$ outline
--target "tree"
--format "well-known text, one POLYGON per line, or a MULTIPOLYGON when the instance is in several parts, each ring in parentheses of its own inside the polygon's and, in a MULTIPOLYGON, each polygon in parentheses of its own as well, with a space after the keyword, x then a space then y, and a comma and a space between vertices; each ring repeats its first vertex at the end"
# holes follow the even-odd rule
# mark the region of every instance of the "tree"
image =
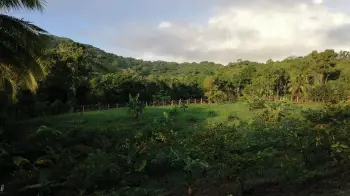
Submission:
MULTIPOLYGON (((44 74, 44 70, 39 60, 44 44, 43 34, 47 33, 46 31, 35 25, 27 21, 3 14, 0 14, 0 91, 5 91, 6 94, 11 94, 14 98, 20 88, 26 88, 34 92, 38 86, 37 82, 44 74)), ((12 9, 43 10, 43 0, 8 0, 6 1, 2 0, 0 3, 0 11, 7 11, 12 9)))
POLYGON ((308 83, 307 76, 303 75, 302 73, 294 72, 291 75, 289 91, 290 91, 292 98, 296 97, 297 99, 302 98, 306 98, 308 94, 310 87, 308 83))

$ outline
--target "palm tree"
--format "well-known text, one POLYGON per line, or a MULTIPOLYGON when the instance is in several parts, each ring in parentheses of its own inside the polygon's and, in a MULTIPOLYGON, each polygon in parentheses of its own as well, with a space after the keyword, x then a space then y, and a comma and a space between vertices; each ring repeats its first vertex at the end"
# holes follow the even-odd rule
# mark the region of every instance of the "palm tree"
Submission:
POLYGON ((15 96, 19 89, 29 89, 34 93, 38 86, 37 82, 44 74, 44 70, 40 63, 39 58, 42 52, 44 44, 43 35, 47 33, 46 31, 35 25, 27 21, 10 16, 2 13, 12 10, 22 9, 43 11, 44 0, 0 0, 0 91, 5 92, 5 94, 15 96))
POLYGON ((302 97, 305 98, 306 98, 309 91, 309 86, 307 76, 304 75, 300 73, 293 73, 290 78, 290 82, 289 91, 291 92, 292 98, 296 97, 297 99, 297 100, 302 97))

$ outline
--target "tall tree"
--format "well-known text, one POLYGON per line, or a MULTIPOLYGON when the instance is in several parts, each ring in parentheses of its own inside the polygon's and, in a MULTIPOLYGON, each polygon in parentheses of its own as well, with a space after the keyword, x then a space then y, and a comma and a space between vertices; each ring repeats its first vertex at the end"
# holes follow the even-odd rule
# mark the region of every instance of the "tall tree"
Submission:
MULTIPOLYGON (((7 15, 3 14, 0 14, 0 90, 14 97, 20 88, 25 88, 31 90, 33 93, 37 88, 37 82, 44 74, 44 70, 40 62, 39 58, 43 48, 44 44, 43 34, 48 33, 39 27, 34 25, 30 22, 7 15)), ((6 11, 21 9, 42 11, 44 2, 43 0, 0 0, 0 11, 6 11)))

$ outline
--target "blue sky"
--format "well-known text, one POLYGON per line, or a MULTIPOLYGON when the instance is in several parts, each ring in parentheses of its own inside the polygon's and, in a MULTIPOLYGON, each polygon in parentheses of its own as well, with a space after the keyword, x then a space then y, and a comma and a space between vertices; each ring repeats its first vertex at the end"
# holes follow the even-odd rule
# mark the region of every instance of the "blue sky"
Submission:
POLYGON ((314 49, 321 50, 332 48, 339 50, 347 50, 350 45, 349 35, 350 25, 350 3, 346 0, 97 0, 47 0, 46 7, 42 13, 36 12, 17 11, 10 14, 35 23, 55 35, 71 38, 76 41, 93 45, 110 52, 121 55, 152 60, 190 61, 199 61, 206 60, 225 63, 241 59, 264 61, 270 58, 279 60, 290 55, 304 55, 314 49))
POLYGON ((189 20, 200 23, 202 19, 208 16, 211 6, 207 4, 198 5, 196 0, 189 3, 184 0, 175 1, 161 0, 73 0, 48 0, 45 5, 45 9, 42 13, 38 12, 20 11, 12 11, 11 14, 20 18, 31 21, 47 30, 52 34, 65 37, 68 37, 77 41, 94 45, 101 45, 108 44, 108 40, 104 40, 102 44, 100 37, 109 33, 104 31, 112 31, 113 34, 118 33, 118 29, 124 32, 125 28, 129 28, 133 25, 156 25, 164 20, 179 21, 184 21, 189 20), (199 9, 203 10, 203 12, 194 11, 199 9))

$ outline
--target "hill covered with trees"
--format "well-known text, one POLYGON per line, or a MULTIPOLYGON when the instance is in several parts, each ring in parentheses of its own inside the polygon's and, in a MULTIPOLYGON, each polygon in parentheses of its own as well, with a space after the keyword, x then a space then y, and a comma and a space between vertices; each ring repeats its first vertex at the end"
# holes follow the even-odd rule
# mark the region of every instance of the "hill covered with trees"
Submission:
POLYGON ((337 52, 331 49, 319 52, 313 51, 304 57, 289 57, 281 61, 269 60, 265 63, 241 60, 224 66, 210 62, 192 63, 181 63, 158 61, 153 62, 117 56, 88 45, 77 43, 71 40, 47 35, 46 31, 31 23, 5 14, 9 9, 43 10, 44 0, 9 0, 0 3, 0 68, 0 195, 23 196, 72 196, 157 195, 161 196, 178 195, 259 195, 349 195, 350 139, 350 109, 349 105, 350 75, 350 53, 345 51, 337 52), (185 99, 206 98, 215 103, 232 102, 223 104, 198 104, 189 106, 184 103, 167 107, 146 107, 144 103, 163 102, 172 99, 185 99), (76 112, 75 107, 82 104, 103 104, 107 103, 125 103, 126 107, 106 111, 76 112), (285 100, 306 103, 298 105, 285 100))
POLYGON ((47 41, 48 45, 40 59, 45 68, 46 75, 39 83, 39 87, 36 93, 25 90, 21 91, 15 102, 11 99, 6 102, 14 102, 5 107, 14 107, 21 111, 20 116, 32 117, 52 113, 52 107, 62 108, 55 113, 66 112, 75 105, 90 104, 125 103, 128 99, 128 95, 140 94, 140 100, 150 102, 170 99, 174 100, 205 97, 215 102, 237 99, 248 98, 276 99, 282 97, 289 100, 308 101, 335 101, 346 100, 349 95, 350 73, 350 52, 342 51, 338 53, 330 49, 321 52, 313 51, 304 57, 289 57, 281 61, 269 60, 265 63, 261 63, 244 60, 238 60, 227 65, 217 64, 212 62, 188 63, 182 63, 159 61, 146 61, 132 58, 128 58, 105 52, 92 46, 75 42, 69 39, 49 36, 47 41))

